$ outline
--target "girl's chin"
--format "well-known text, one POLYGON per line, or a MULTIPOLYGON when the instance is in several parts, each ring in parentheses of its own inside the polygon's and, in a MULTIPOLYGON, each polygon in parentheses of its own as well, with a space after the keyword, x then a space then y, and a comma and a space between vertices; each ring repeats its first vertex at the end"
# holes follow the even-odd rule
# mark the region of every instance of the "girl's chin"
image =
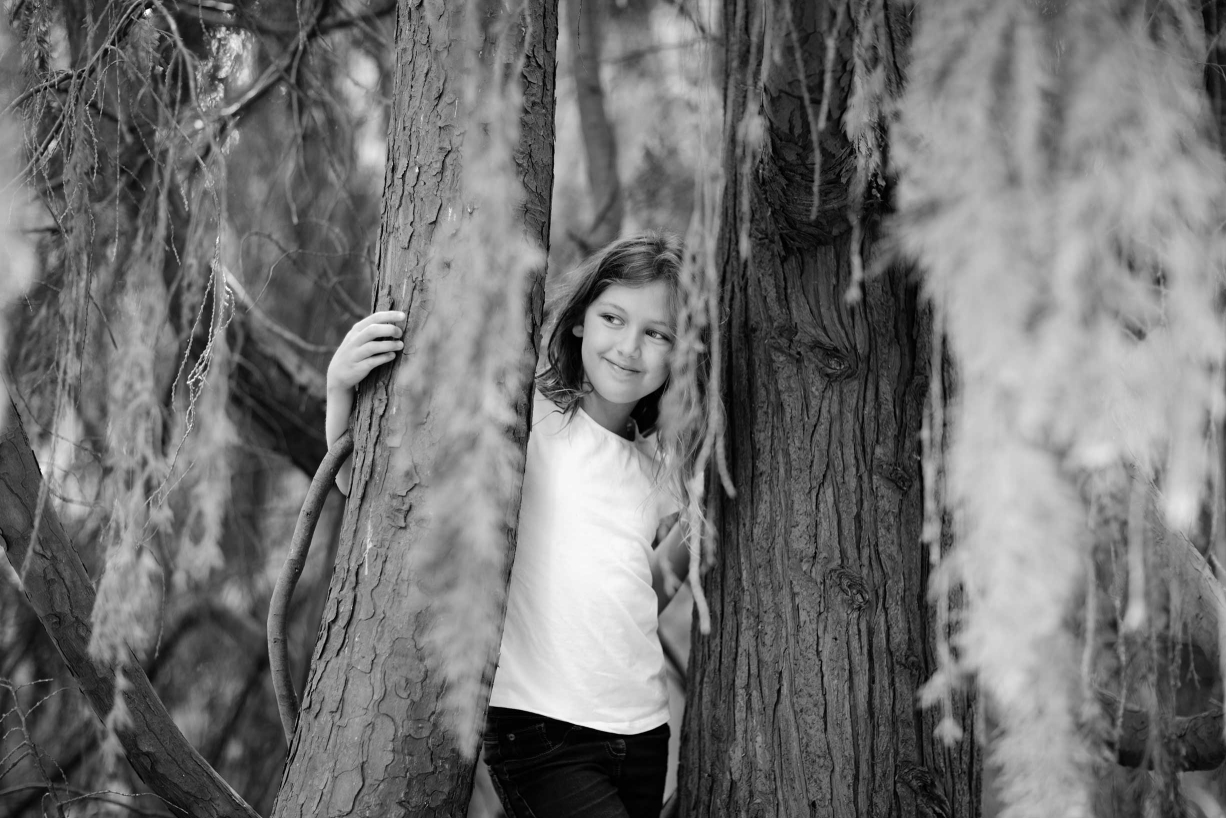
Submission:
POLYGON ((594 387, 592 397, 604 404, 616 406, 633 406, 641 397, 636 393, 618 389, 602 389, 594 387))
POLYGON ((645 384, 640 379, 632 383, 622 383, 619 378, 600 377, 595 379, 588 379, 588 386, 592 389, 591 397, 605 404, 632 407, 640 400, 655 391, 659 384, 648 389, 649 384, 645 384))

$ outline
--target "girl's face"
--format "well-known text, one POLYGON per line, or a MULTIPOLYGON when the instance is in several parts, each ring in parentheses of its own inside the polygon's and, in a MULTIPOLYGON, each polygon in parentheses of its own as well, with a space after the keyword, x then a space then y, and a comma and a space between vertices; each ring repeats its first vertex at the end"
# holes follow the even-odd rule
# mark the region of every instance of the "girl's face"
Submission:
POLYGON ((665 281, 658 280, 636 288, 612 283, 587 307, 582 324, 575 325, 572 332, 582 339, 581 356, 585 376, 592 388, 581 404, 586 412, 599 422, 620 433, 636 403, 663 385, 669 374, 669 359, 674 343, 672 287, 665 281))

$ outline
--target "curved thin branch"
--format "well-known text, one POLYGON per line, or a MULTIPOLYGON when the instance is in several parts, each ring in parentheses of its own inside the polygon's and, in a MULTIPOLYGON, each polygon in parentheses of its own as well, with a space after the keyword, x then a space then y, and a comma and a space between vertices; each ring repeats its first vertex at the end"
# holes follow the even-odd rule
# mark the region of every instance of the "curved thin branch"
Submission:
POLYGON ((171 656, 181 640, 198 627, 207 624, 212 624, 233 640, 237 649, 245 656, 259 651, 267 638, 257 619, 239 613, 216 599, 202 597, 174 616, 165 629, 163 637, 157 651, 158 660, 146 669, 151 681, 156 680, 160 668, 165 664, 161 657, 171 656))
POLYGON ((353 438, 347 431, 330 448, 315 474, 298 518, 291 544, 290 551, 277 582, 271 599, 267 627, 270 670, 287 744, 291 744, 299 707, 299 703, 289 667, 288 646, 285 632, 288 608, 296 584, 301 575, 322 507, 341 466, 353 451, 353 438))

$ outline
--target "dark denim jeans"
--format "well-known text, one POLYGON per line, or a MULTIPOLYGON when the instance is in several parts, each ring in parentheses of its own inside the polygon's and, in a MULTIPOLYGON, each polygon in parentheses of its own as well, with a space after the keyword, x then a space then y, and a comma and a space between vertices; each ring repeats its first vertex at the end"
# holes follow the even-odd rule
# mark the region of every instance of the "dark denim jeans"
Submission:
POLYGON ((668 755, 669 728, 667 724, 638 735, 621 735, 603 732, 517 710, 490 708, 483 744, 483 753, 496 789, 509 818, 658 818, 662 807, 668 755))

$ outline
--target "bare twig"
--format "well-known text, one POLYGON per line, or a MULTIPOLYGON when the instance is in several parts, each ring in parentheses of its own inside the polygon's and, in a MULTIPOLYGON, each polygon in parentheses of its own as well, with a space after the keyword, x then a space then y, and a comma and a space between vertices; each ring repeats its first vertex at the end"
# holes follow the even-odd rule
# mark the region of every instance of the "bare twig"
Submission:
MULTIPOLYGON (((249 9, 237 4, 204 0, 176 3, 180 8, 191 7, 187 13, 207 25, 218 27, 242 29, 261 34, 294 35, 303 29, 299 23, 280 22, 264 19, 252 13, 249 9)), ((339 14, 322 18, 313 29, 313 35, 318 36, 372 21, 394 12, 396 5, 395 0, 387 0, 364 11, 346 15, 339 14)))
POLYGON ((226 271, 226 284, 235 297, 236 306, 240 307, 256 322, 264 329, 302 351, 310 353, 325 353, 330 354, 335 351, 335 345, 324 345, 311 343, 266 314, 253 300, 235 276, 226 271))
MULTIPOLYGON (((132 804, 128 799, 134 796, 147 795, 142 793, 131 794, 108 791, 89 791, 62 785, 59 790, 74 794, 73 798, 67 800, 63 803, 70 803, 88 800, 95 800, 120 806, 131 813, 142 816, 149 816, 153 818, 164 818, 172 813, 168 810, 143 809, 132 804)), ((38 783, 28 783, 0 789, 0 798, 24 792, 50 791, 46 785, 38 783)))

